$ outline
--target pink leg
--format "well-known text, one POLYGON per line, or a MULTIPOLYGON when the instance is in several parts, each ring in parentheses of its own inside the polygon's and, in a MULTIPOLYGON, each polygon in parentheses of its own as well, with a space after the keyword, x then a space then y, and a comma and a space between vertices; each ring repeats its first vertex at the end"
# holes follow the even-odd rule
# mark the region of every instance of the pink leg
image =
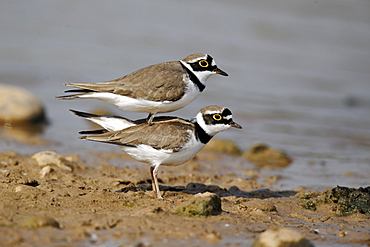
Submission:
POLYGON ((161 195, 159 188, 159 186, 157 178, 159 165, 155 165, 157 166, 152 166, 151 165, 150 170, 152 181, 152 185, 153 191, 157 194, 157 198, 164 198, 161 195))

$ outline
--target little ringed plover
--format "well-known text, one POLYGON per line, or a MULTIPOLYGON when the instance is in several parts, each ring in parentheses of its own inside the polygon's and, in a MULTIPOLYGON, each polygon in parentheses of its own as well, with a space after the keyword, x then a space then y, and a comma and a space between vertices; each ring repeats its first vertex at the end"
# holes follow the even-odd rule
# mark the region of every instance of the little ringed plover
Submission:
POLYGON ((106 129, 97 131, 84 131, 79 133, 87 135, 79 137, 82 139, 119 145, 123 151, 138 161, 145 162, 150 164, 150 172, 152 179, 152 186, 158 198, 162 198, 159 188, 157 177, 159 166, 162 165, 174 166, 183 164, 193 158, 209 141, 215 134, 233 127, 241 129, 242 127, 233 121, 231 111, 227 108, 220 106, 215 105, 202 108, 193 120, 187 120, 175 117, 155 117, 151 125, 146 124, 145 119, 134 121, 121 117, 96 115, 88 113, 73 111, 77 116, 85 118, 101 125, 106 129))
POLYGON ((179 61, 166 62, 152 65, 138 70, 132 73, 117 79, 105 82, 89 83, 69 83, 65 85, 77 87, 64 92, 76 94, 55 97, 61 99, 98 99, 115 105, 124 110, 149 113, 147 120, 151 124, 155 114, 174 111, 184 107, 193 101, 205 89, 207 80, 211 75, 216 74, 227 76, 229 75, 217 67, 215 60, 208 54, 195 53, 190 55, 179 61))

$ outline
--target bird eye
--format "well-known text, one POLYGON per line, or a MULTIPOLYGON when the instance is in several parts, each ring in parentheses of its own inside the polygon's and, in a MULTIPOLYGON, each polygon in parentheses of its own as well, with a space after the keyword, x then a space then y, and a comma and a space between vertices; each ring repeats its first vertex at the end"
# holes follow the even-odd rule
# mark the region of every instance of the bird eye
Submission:
POLYGON ((209 63, 205 60, 201 60, 200 62, 199 60, 199 65, 202 67, 208 67, 209 63))
POLYGON ((213 117, 214 120, 219 121, 223 118, 222 117, 220 114, 214 114, 213 117))

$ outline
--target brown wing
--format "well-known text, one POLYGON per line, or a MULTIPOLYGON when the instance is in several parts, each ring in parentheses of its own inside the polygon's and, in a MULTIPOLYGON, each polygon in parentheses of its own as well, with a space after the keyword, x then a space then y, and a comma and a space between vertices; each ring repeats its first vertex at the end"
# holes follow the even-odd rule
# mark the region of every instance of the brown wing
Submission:
POLYGON ((128 146, 136 146, 142 144, 149 145, 156 149, 172 149, 176 151, 180 150, 184 142, 188 140, 190 133, 187 131, 194 131, 194 126, 192 123, 179 119, 160 122, 156 122, 150 125, 146 123, 130 127, 126 129, 118 131, 109 132, 97 135, 86 136, 82 136, 81 139, 85 139, 95 141, 128 146))
POLYGON ((130 97, 135 98, 140 98, 155 101, 174 101, 180 99, 183 95, 187 84, 183 80, 183 76, 185 72, 179 61, 174 61, 172 62, 168 62, 152 65, 138 70, 123 77, 111 81, 95 83, 70 83, 66 85, 101 92, 108 92, 130 97))

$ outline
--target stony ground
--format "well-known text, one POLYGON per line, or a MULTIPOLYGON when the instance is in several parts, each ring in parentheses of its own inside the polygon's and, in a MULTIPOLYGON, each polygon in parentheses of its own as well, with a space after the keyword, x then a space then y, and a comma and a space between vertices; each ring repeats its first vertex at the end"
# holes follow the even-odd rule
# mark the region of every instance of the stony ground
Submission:
POLYGON ((306 191, 302 188, 291 191, 276 191, 268 187, 279 178, 263 178, 264 184, 259 183, 261 175, 253 166, 245 167, 242 158, 205 151, 200 152, 193 160, 179 167, 161 167, 159 176, 165 199, 157 199, 151 189, 148 167, 118 153, 99 153, 89 154, 90 158, 73 155, 62 157, 53 152, 35 156, 19 154, 8 150, 0 155, 0 246, 191 246, 250 246, 259 235, 268 229, 288 228, 298 232, 317 246, 370 246, 370 218, 369 214, 355 212, 347 216, 338 216, 338 205, 328 200, 318 200, 323 193, 306 191), (222 210, 216 208, 207 216, 201 216, 196 213, 192 216, 179 214, 179 209, 195 199, 198 193, 218 194, 222 210), (232 171, 229 166, 237 167, 232 171))

